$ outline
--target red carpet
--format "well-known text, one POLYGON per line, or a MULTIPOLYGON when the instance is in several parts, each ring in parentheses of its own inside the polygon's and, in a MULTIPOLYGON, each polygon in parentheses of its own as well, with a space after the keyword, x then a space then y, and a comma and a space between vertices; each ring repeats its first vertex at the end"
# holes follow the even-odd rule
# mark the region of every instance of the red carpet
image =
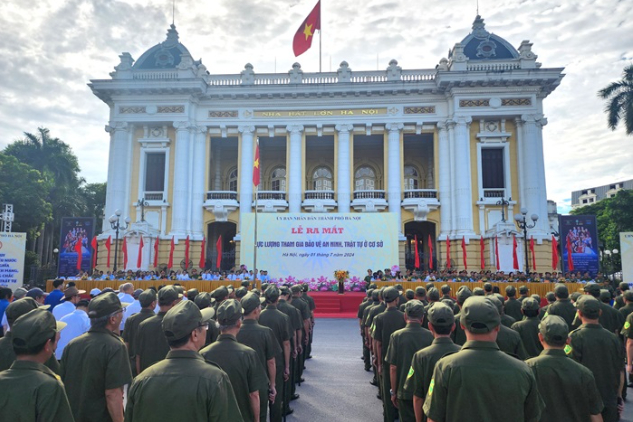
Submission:
POLYGON ((345 292, 342 296, 335 292, 309 292, 309 295, 314 299, 316 308, 314 314, 316 318, 356 318, 357 314, 358 308, 364 297, 366 297, 366 293, 362 292, 345 292))

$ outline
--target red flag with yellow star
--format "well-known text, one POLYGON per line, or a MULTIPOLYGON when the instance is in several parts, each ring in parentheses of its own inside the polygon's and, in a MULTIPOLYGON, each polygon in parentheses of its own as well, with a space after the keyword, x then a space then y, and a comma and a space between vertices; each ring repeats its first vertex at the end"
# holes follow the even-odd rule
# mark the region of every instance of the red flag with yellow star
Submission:
POLYGON ((259 155, 259 144, 257 141, 256 147, 254 163, 253 172, 253 184, 254 186, 258 186, 260 182, 260 176, 259 155))
POLYGON ((310 48, 312 43, 312 39, 316 30, 320 30, 320 0, 319 0, 313 9, 300 26, 295 35, 293 41, 293 50, 296 57, 302 54, 310 48))

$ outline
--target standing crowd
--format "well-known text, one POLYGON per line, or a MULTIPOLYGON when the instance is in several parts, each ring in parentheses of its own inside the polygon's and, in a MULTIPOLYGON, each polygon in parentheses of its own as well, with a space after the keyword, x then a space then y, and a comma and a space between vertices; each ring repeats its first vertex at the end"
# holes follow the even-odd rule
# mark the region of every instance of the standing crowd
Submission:
POLYGON ((73 282, 55 279, 53 291, 48 295, 40 289, 25 291, 0 289, 0 312, 6 316, 7 326, 0 345, 0 420, 56 422, 102 421, 108 422, 164 420, 169 421, 278 422, 293 411, 289 402, 300 398, 296 388, 302 384, 306 360, 311 358, 314 301, 307 293, 307 286, 297 285, 291 287, 262 284, 261 289, 248 290, 248 281, 241 288, 220 287, 212 292, 185 291, 179 284, 136 291, 131 283, 122 284, 117 291, 92 289, 89 300, 81 298, 86 292, 78 289, 73 282))

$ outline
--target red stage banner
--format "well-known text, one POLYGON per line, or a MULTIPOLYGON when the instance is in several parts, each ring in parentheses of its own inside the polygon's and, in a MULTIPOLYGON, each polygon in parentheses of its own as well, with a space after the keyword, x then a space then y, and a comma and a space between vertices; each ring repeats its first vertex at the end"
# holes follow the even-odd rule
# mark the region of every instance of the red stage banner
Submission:
POLYGON ((154 268, 158 267, 158 263, 159 247, 159 236, 157 236, 154 246, 154 259, 153 264, 154 268))
POLYGON ((484 248, 484 240, 482 235, 480 238, 480 263, 481 269, 484 269, 485 267, 484 248))
POLYGON ((415 269, 419 269, 420 265, 420 261, 418 251, 418 239, 416 234, 415 236, 415 263, 414 265, 415 269))
POLYGON ((217 254, 216 261, 216 268, 220 270, 221 265, 222 255, 222 236, 220 235, 216 243, 217 254))
POLYGON ((108 252, 107 255, 107 266, 109 269, 110 265, 111 247, 111 236, 109 236, 105 243, 105 246, 108 252))
POLYGON ((466 270, 468 269, 467 264, 467 252, 466 247, 465 236, 463 236, 461 245, 463 258, 464 267, 466 270))
POLYGON ((495 254, 496 268, 498 272, 500 269, 499 255, 498 248, 498 238, 499 237, 495 236, 495 254))
POLYGON ((190 244, 190 239, 188 235, 185 241, 185 253, 184 258, 185 264, 185 268, 188 268, 189 264, 189 260, 190 244))
POLYGON ((173 258, 175 246, 175 243, 174 236, 172 236, 172 240, 171 240, 169 257, 168 262, 168 268, 171 269, 173 268, 173 258))
POLYGON ((76 241, 75 246, 74 248, 78 255, 76 268, 81 271, 82 257, 82 238, 83 237, 79 236, 76 241))
POLYGON ((94 236, 91 242, 91 244, 93 251, 92 268, 93 270, 96 266, 97 258, 98 245, 97 238, 98 237, 94 236))
POLYGON ((432 270, 434 266, 433 265, 433 242, 432 244, 430 233, 428 236, 427 244, 428 242, 429 256, 429 268, 432 270))
POLYGON ((137 268, 141 269, 142 259, 142 252, 144 245, 143 238, 141 234, 140 239, 139 248, 138 252, 137 261, 137 268))
POLYGON ((202 270, 203 269, 205 268, 206 258, 205 260, 206 250, 206 238, 203 236, 201 247, 201 253, 200 257, 199 266, 202 270))
POLYGON ((124 270, 127 270, 128 257, 127 244, 126 239, 127 238, 123 237, 123 241, 122 250, 124 259, 123 264, 123 266, 124 270))
POLYGON ((517 242, 516 237, 517 236, 513 235, 513 269, 518 270, 519 268, 518 256, 517 249, 518 245, 517 242))
POLYGON ((451 268, 450 249, 450 240, 447 234, 447 246, 446 251, 447 261, 446 268, 451 268))
POLYGON ((532 256, 532 265, 533 271, 535 271, 537 270, 536 266, 535 253, 535 248, 533 235, 530 240, 530 249, 532 256))
POLYGON ((555 237, 553 235, 552 237, 552 245, 551 243, 552 251, 552 269, 557 271, 558 267, 559 256, 558 247, 559 249, 558 243, 555 237))

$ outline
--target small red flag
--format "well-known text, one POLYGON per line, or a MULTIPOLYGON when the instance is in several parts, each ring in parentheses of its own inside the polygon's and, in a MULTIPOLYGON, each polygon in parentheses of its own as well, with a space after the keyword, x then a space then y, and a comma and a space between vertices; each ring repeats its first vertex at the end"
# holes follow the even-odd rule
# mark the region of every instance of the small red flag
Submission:
POLYGON ((110 265, 111 247, 111 236, 109 236, 105 243, 105 246, 108 252, 107 255, 107 266, 109 269, 110 265))
POLYGON ((446 253, 447 261, 446 268, 451 268, 450 249, 450 240, 447 234, 447 248, 446 253))
POLYGON ((200 257, 199 266, 201 269, 205 269, 206 260, 205 255, 206 257, 206 240, 204 236, 203 236, 201 248, 201 253, 200 257))
POLYGON ((185 241, 185 253, 184 257, 185 263, 185 268, 188 268, 189 264, 189 260, 190 244, 190 240, 188 235, 185 241))
POLYGON ((124 236, 123 241, 122 250, 124 259, 123 264, 124 271, 125 270, 127 270, 128 257, 127 244, 126 239, 124 236))
POLYGON ((463 258, 464 266, 465 269, 468 269, 467 264, 467 252, 466 247, 465 236, 463 236, 461 245, 463 258))
POLYGON ((498 272, 500 269, 499 255, 498 246, 498 238, 499 237, 495 236, 495 254, 496 268, 498 272))
POLYGON ((94 236, 91 242, 91 245, 93 249, 92 265, 92 269, 94 269, 96 266, 97 259, 98 245, 97 238, 98 237, 94 236))
POLYGON ((517 249, 518 245, 517 242, 516 237, 517 236, 513 235, 513 269, 514 269, 518 270, 519 268, 518 256, 517 249))
POLYGON ((558 243, 555 237, 553 235, 552 238, 552 246, 551 244, 552 250, 552 267, 553 271, 558 269, 559 254, 558 247, 559 249, 558 243))
POLYGON ((569 237, 567 237, 567 244, 566 244, 568 260, 568 271, 573 271, 574 269, 574 265, 572 253, 573 253, 572 248, 571 242, 569 237))
POLYGON ((139 269, 141 268, 142 260, 142 256, 144 244, 142 234, 140 237, 139 250, 138 249, 137 263, 137 268, 139 269))
POLYGON ((480 261, 481 269, 484 269, 485 267, 484 249, 484 247, 485 249, 483 236, 481 236, 480 239, 480 261))
POLYGON ((318 1, 314 8, 302 23, 293 38, 293 51, 296 57, 297 56, 301 55, 311 47, 313 37, 316 30, 320 30, 320 1, 318 1))
POLYGON ((433 270, 433 243, 432 243, 430 234, 429 233, 427 241, 429 252, 429 269, 433 270))
POLYGON ((530 240, 530 249, 532 256, 532 267, 535 272, 536 270, 535 249, 535 247, 533 235, 530 240))
POLYGON ((168 262, 168 268, 170 268, 170 270, 173 266, 173 258, 175 246, 175 241, 173 235, 171 240, 169 257, 168 262))
POLYGON ((256 147, 254 163, 253 168, 253 184, 254 186, 258 186, 260 182, 260 175, 259 154, 259 144, 257 141, 256 147))
POLYGON ((418 250, 418 239, 416 234, 415 236, 415 262, 414 267, 415 269, 419 269, 420 267, 420 262, 418 250))
POLYGON ((77 264, 76 268, 81 271, 82 259, 82 237, 79 237, 76 242, 74 248, 78 255, 77 260, 77 264))
POLYGON ((153 265, 155 268, 158 267, 159 246, 159 240, 160 240, 159 236, 157 236, 155 241, 154 248, 154 258, 153 265))
POLYGON ((217 256, 216 259, 216 266, 219 270, 221 266, 222 254, 222 236, 220 235, 216 243, 217 256))

